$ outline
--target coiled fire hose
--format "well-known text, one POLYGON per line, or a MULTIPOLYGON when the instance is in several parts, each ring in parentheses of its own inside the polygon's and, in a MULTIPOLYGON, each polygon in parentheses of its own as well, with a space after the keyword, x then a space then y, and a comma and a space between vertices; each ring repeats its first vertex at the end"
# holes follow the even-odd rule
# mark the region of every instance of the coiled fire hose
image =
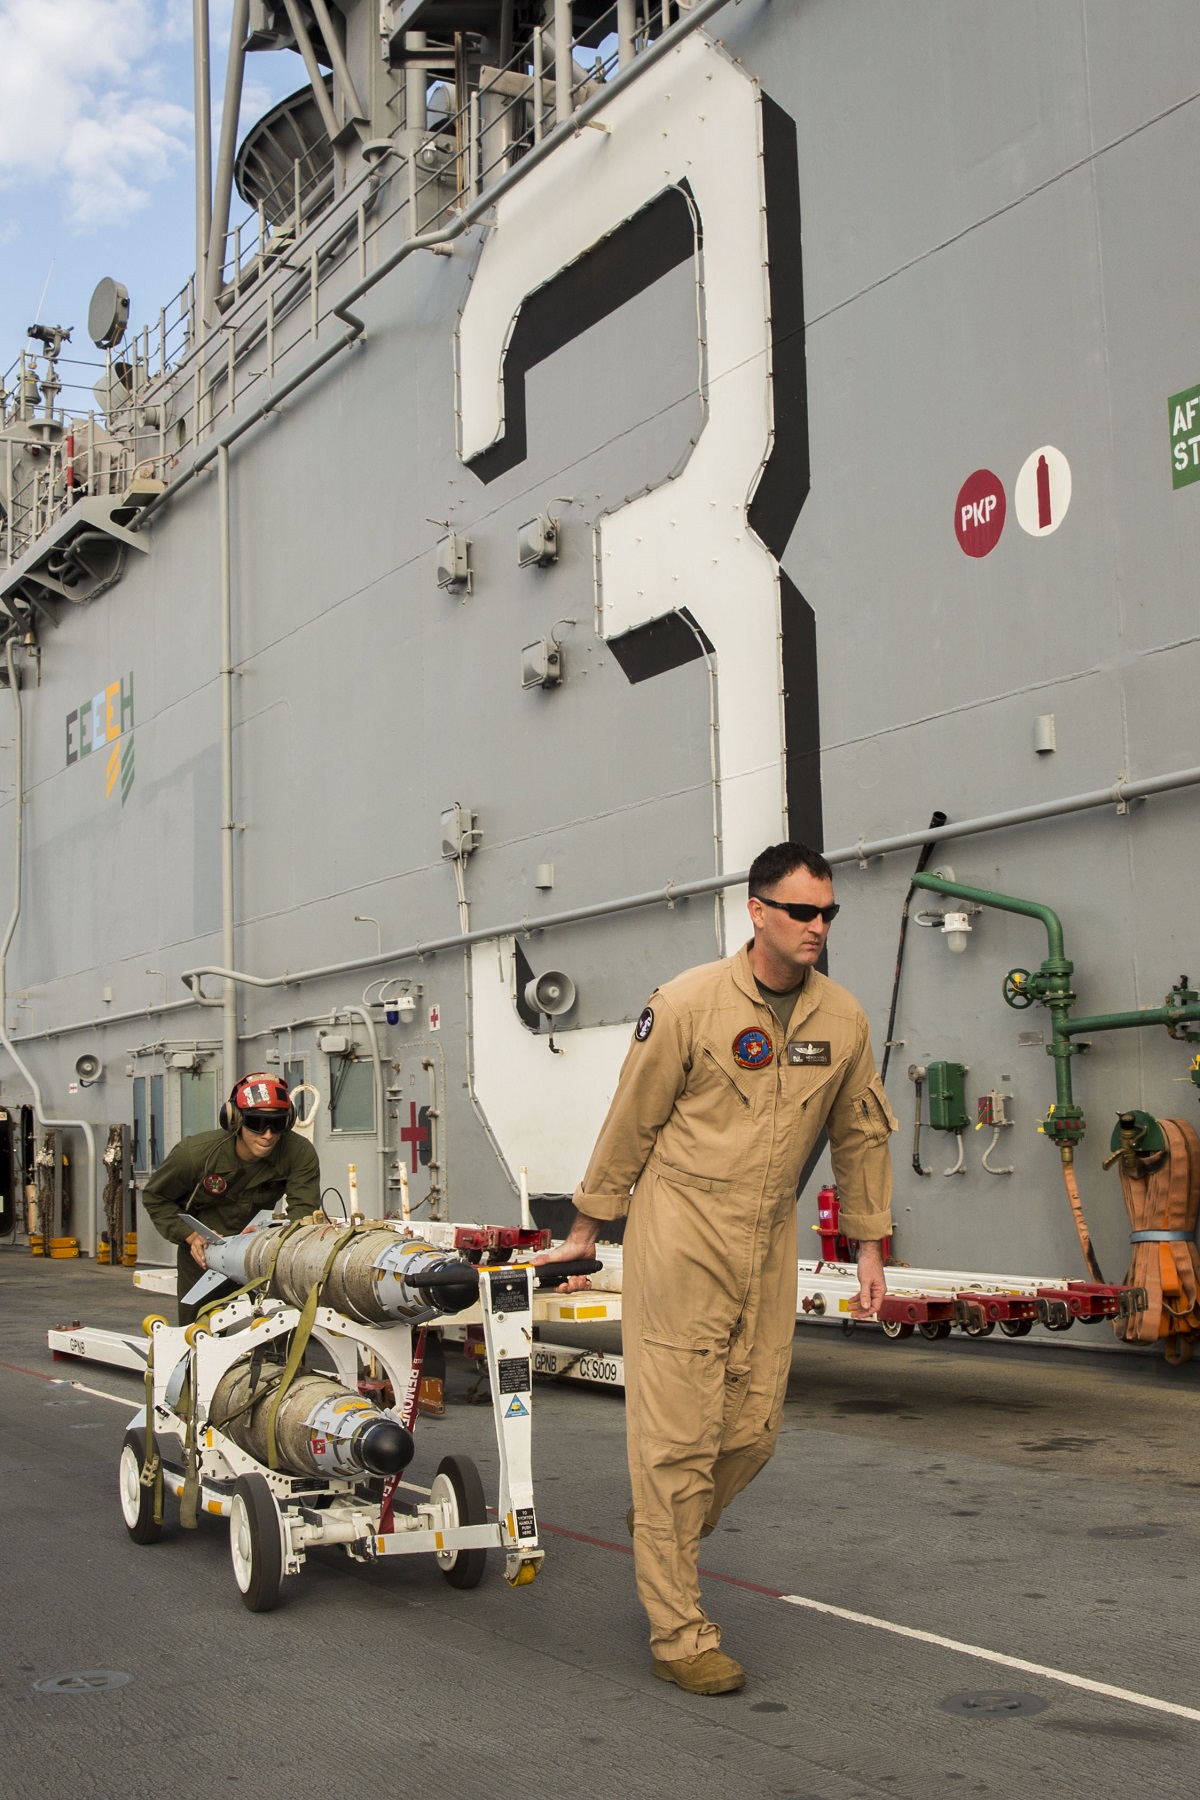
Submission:
POLYGON ((1150 1157, 1122 1157, 1120 1175, 1123 1195, 1130 1222, 1132 1251, 1127 1284, 1146 1288, 1147 1308, 1113 1323, 1117 1334, 1132 1342, 1151 1343, 1165 1338, 1165 1356, 1170 1363, 1188 1362, 1200 1329, 1200 1251, 1193 1239, 1200 1210, 1200 1137, 1190 1123, 1176 1118, 1156 1121, 1166 1142, 1166 1150, 1150 1157))

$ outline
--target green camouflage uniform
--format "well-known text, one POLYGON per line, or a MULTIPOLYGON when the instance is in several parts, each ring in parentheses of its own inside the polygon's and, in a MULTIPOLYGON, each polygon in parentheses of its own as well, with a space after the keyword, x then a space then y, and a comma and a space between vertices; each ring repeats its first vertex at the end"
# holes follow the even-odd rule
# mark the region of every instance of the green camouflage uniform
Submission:
POLYGON ((221 1235, 238 1234, 260 1210, 271 1210, 286 1193, 288 1218, 303 1218, 319 1207, 320 1171, 316 1151, 306 1139, 289 1130, 277 1141, 269 1157, 245 1162, 237 1154, 235 1134, 220 1129, 191 1135, 175 1146, 141 1191, 142 1204, 160 1236, 178 1245, 177 1269, 180 1324, 191 1322, 197 1309, 183 1306, 183 1298, 202 1273, 186 1243, 189 1229, 182 1218, 185 1212, 221 1235), (209 1175, 223 1177, 226 1191, 215 1195, 196 1185, 209 1175))

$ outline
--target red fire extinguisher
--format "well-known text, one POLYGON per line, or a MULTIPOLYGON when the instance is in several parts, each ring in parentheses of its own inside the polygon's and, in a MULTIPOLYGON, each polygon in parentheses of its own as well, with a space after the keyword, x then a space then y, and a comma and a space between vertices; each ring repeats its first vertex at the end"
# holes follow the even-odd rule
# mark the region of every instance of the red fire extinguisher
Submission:
MULTIPOLYGON (((840 1201, 837 1186, 827 1186, 818 1191, 818 1230, 821 1240, 821 1260, 826 1262, 851 1263, 857 1260, 858 1242, 847 1237, 840 1227, 840 1201)), ((882 1239, 881 1252, 885 1264, 889 1261, 891 1253, 891 1236, 882 1239)))

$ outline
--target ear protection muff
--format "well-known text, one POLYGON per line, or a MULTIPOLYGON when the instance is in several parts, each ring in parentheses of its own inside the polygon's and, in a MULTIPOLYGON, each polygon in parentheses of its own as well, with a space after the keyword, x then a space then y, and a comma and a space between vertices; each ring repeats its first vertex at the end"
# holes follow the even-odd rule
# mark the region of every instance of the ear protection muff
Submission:
POLYGON ((286 1102, 285 1134, 293 1128, 296 1122, 296 1111, 286 1084, 277 1077, 264 1073, 254 1073, 238 1079, 220 1109, 218 1122, 221 1129, 235 1135, 241 1130, 244 1120, 244 1113, 249 1110, 280 1110, 281 1102, 286 1102), (260 1084, 269 1096, 255 1103, 250 1090, 260 1084))

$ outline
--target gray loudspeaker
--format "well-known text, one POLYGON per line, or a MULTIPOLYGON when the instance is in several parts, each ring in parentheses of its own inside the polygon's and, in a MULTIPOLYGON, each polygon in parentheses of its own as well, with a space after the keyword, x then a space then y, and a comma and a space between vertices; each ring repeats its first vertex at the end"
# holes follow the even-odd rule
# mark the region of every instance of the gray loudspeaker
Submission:
POLYGON ((100 1080, 103 1074, 103 1065, 100 1058, 93 1054, 84 1054, 79 1057, 75 1064, 75 1071, 81 1086, 87 1087, 93 1085, 100 1080))
POLYGON ((553 1017, 565 1014, 574 1006, 576 998, 576 988, 570 977, 559 971, 551 970, 533 979, 526 984, 524 996, 527 1005, 531 1010, 553 1017))

